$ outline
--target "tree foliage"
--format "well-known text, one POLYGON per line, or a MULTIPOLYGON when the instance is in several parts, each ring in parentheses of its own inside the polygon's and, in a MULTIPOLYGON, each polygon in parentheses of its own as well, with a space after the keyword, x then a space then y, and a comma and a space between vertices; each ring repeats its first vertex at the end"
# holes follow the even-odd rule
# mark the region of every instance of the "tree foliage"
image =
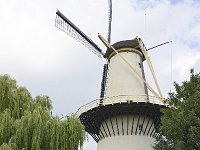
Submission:
POLYGON ((191 70, 191 74, 190 79, 189 81, 184 81, 181 85, 177 83, 174 84, 175 86, 176 93, 169 93, 169 97, 166 101, 170 104, 168 109, 163 109, 162 111, 164 115, 161 119, 160 135, 157 140, 155 144, 154 148, 158 150, 199 150, 200 148, 200 74, 194 74, 194 70, 191 70))
POLYGON ((84 129, 79 120, 74 114, 64 119, 62 119, 56 116, 52 116, 51 113, 52 108, 51 101, 48 96, 37 96, 33 98, 28 90, 24 87, 18 87, 15 80, 11 79, 8 75, 0 76, 0 150, 11 150, 9 149, 18 150, 57 150, 55 149, 64 150, 77 150, 82 147, 85 138, 85 134, 84 129))

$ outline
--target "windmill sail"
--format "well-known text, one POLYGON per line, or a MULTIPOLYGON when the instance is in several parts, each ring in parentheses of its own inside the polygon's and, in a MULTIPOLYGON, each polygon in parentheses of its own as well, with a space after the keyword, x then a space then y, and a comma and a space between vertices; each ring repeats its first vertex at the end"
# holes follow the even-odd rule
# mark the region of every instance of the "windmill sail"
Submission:
POLYGON ((81 43, 89 49, 99 57, 102 58, 100 57, 104 56, 104 53, 92 40, 86 35, 77 27, 67 18, 58 10, 57 10, 56 14, 55 25, 57 28, 63 31, 81 43))
POLYGON ((104 98, 105 94, 106 86, 107 77, 108 71, 108 64, 104 64, 103 75, 102 76, 101 89, 100 98, 104 98))
POLYGON ((112 0, 108 0, 108 41, 110 44, 111 40, 111 29, 112 15, 112 0))
POLYGON ((169 43, 173 41, 169 41, 164 43, 163 43, 155 46, 147 49, 147 51, 151 50, 158 47, 169 43))

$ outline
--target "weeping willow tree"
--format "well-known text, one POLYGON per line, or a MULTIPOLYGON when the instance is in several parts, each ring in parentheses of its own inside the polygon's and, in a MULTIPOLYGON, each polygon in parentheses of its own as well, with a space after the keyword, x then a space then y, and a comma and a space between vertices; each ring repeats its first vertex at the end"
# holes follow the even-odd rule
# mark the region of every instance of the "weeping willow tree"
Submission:
POLYGON ((74 114, 64 119, 62 119, 57 116, 52 116, 51 113, 52 108, 51 101, 48 96, 38 96, 33 98, 28 90, 24 87, 18 87, 15 80, 11 79, 8 75, 2 75, 0 78, 0 150, 11 150, 9 149, 18 150, 57 150, 55 149, 64 150, 78 150, 79 147, 82 148, 85 138, 85 134, 84 129, 79 120, 74 114))

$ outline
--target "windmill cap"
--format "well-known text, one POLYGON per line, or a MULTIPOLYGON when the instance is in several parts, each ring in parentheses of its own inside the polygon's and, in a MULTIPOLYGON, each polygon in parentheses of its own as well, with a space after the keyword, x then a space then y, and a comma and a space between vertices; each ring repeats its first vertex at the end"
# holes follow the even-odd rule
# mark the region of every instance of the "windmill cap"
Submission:
MULTIPOLYGON (((127 49, 128 50, 119 51, 117 52, 121 52, 130 51, 128 48, 133 48, 139 51, 134 51, 137 53, 140 55, 141 55, 142 59, 145 60, 144 56, 139 46, 138 40, 136 38, 132 40, 126 40, 117 42, 112 45, 116 50, 122 49, 123 48, 127 48, 127 49)), ((108 48, 104 56, 106 58, 109 60, 116 54, 113 50, 114 49, 108 48)))

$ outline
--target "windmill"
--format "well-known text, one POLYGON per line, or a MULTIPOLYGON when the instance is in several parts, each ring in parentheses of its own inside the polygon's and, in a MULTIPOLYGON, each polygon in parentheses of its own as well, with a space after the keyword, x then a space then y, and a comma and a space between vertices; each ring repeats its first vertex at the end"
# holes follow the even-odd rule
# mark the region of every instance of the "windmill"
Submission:
POLYGON ((158 45, 151 48, 147 49, 139 36, 132 40, 125 40, 117 42, 111 45, 112 4, 112 0, 108 0, 109 11, 108 12, 108 36, 106 41, 99 33, 98 36, 99 38, 107 48, 106 52, 105 52, 83 32, 57 9, 56 13, 55 26, 71 36, 96 54, 99 58, 105 58, 107 63, 104 65, 102 78, 100 98, 89 103, 79 108, 77 114, 79 117, 86 130, 98 144, 98 150, 110 150, 112 149, 119 150, 126 149, 124 150, 142 149, 140 150, 152 149, 151 146, 158 135, 157 130, 159 126, 161 113, 160 112, 160 108, 165 107, 163 100, 163 96, 161 91, 149 57, 147 51, 170 42, 166 42, 158 45), (158 93, 150 86, 145 79, 145 75, 143 65, 143 61, 146 61, 152 74, 158 93), (149 95, 150 91, 153 95, 149 95))

